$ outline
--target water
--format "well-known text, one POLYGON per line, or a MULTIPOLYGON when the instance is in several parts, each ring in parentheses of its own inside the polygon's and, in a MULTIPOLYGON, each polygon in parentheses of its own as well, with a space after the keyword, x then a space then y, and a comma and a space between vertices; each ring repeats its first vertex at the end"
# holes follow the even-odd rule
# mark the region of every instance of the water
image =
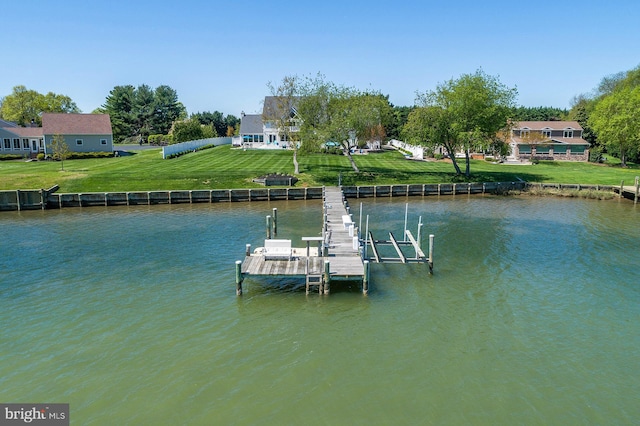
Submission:
MULTIPOLYGON (((363 297, 356 288, 332 286, 331 296, 305 295, 302 281, 247 278, 242 298, 235 297, 234 261, 243 258, 245 242, 257 246, 264 237, 265 216, 278 207, 279 237, 317 236, 321 218, 319 201, 74 209, 1 214, 0 267, 0 402, 69 402, 72 424, 477 424, 635 424, 640 416, 640 242, 639 211, 628 201, 594 201, 530 198, 458 197, 409 198, 409 226, 415 236, 418 216, 424 217, 423 240, 435 233, 435 274, 429 277, 426 265, 373 265, 369 297, 363 297)), ((363 212, 377 238, 386 238, 386 230, 403 235, 405 200, 364 200, 363 212)), ((355 221, 359 222, 359 201, 351 200, 355 221)))

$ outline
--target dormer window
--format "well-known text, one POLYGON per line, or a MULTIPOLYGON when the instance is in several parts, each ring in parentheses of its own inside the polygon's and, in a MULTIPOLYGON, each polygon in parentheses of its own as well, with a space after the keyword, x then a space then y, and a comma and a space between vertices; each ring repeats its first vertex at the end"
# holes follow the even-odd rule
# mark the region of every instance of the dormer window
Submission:
POLYGON ((550 138, 551 136, 551 129, 546 128, 541 131, 541 132, 544 137, 550 138))
POLYGON ((563 137, 566 138, 573 138, 573 129, 564 129, 563 133, 563 137))
POLYGON ((527 128, 522 128, 520 132, 520 136, 521 138, 525 138, 529 137, 530 130, 527 128))

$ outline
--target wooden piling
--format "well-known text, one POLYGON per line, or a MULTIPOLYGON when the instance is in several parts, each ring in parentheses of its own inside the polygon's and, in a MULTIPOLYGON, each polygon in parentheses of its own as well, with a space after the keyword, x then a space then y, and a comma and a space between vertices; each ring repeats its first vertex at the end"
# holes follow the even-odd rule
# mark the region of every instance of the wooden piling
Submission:
POLYGON ((246 250, 245 254, 246 256, 250 256, 251 254, 251 244, 246 244, 246 250))
POLYGON ((330 292, 330 261, 326 260, 324 263, 324 281, 323 279, 324 294, 329 294, 330 292))
POLYGON ((267 239, 271 239, 271 219, 272 219, 270 215, 267 215, 266 218, 266 237, 267 239))
POLYGON ((435 236, 431 233, 429 236, 429 258, 428 262, 429 268, 429 273, 433 275, 433 258, 434 244, 434 240, 435 236))
POLYGON ((277 237, 277 208, 273 208, 272 210, 273 218, 273 233, 274 237, 277 237))
POLYGON ((368 260, 364 260, 363 264, 364 264, 363 286, 363 294, 366 295, 368 294, 368 290, 370 275, 370 265, 368 260))
POLYGON ((239 260, 235 262, 235 266, 236 278, 235 276, 236 284, 236 295, 241 297, 242 293, 242 284, 243 280, 242 269, 242 261, 239 260))

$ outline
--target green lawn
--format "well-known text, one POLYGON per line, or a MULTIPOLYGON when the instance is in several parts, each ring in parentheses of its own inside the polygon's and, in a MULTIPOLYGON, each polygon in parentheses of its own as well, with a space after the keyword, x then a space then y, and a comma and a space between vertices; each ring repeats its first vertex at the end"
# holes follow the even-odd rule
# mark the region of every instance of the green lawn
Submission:
MULTIPOLYGON (((250 179, 269 173, 293 173, 292 151, 252 150, 243 151, 226 145, 167 160, 162 159, 160 149, 140 151, 132 155, 114 158, 66 160, 62 172, 60 162, 46 161, 35 162, 13 161, 0 161, 0 190, 48 188, 58 183, 61 192, 96 192, 119 191, 176 190, 261 187, 250 179)), ((378 184, 463 182, 461 178, 455 176, 453 166, 447 162, 424 162, 407 160, 397 151, 353 156, 361 172, 357 174, 353 172, 346 156, 318 154, 299 155, 300 165, 299 186, 337 185, 340 174, 343 185, 369 185, 378 184)), ((476 159, 471 166, 471 182, 512 181, 519 179, 534 182, 546 182, 619 185, 623 179, 627 185, 633 184, 636 175, 640 174, 640 169, 634 165, 625 169, 604 165, 562 162, 544 162, 531 166, 493 164, 476 159)))

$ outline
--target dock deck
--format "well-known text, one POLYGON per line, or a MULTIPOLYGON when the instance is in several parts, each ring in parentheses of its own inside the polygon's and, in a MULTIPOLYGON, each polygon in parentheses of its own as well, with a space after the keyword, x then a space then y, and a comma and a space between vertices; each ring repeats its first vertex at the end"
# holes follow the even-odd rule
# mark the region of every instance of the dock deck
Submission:
POLYGON ((333 280, 354 280, 365 281, 365 269, 359 248, 359 242, 352 218, 347 209, 347 205, 342 190, 337 187, 326 187, 323 192, 323 221, 322 238, 310 237, 305 239, 307 248, 292 247, 291 256, 287 258, 271 260, 264 257, 259 249, 252 253, 247 253, 240 269, 240 277, 237 276, 237 293, 242 294, 241 283, 244 276, 297 276, 306 277, 308 292, 310 285, 318 285, 320 292, 329 293, 329 282, 333 280), (318 242, 318 247, 311 247, 313 241, 318 242), (328 277, 325 276, 328 268, 328 277))

